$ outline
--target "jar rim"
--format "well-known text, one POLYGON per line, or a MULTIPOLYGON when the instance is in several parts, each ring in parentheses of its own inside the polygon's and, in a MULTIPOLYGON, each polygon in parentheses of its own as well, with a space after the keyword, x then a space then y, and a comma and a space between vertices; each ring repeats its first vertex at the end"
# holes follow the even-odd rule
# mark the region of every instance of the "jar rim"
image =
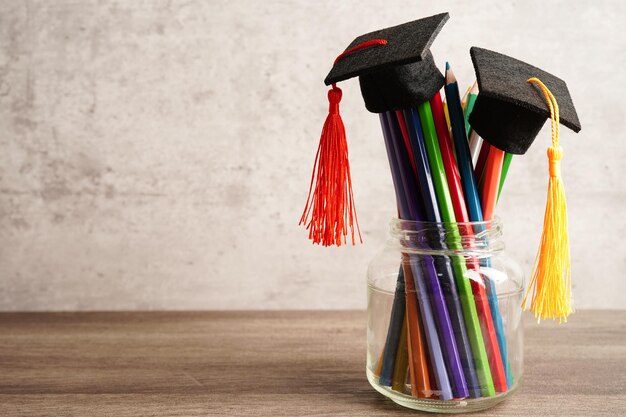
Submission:
POLYGON ((499 218, 495 216, 494 220, 477 222, 434 222, 393 219, 390 223, 390 239, 405 251, 409 251, 413 253, 433 253, 448 252, 452 254, 465 253, 472 253, 481 254, 504 250, 504 244, 501 239, 502 235, 502 224, 499 218))
POLYGON ((487 229, 496 228, 502 228, 502 220, 496 215, 492 220, 488 220, 471 222, 444 222, 422 221, 408 220, 397 218, 392 218, 389 224, 392 229, 413 230, 418 230, 424 228, 440 227, 445 229, 456 226, 467 227, 480 228, 481 226, 487 229))

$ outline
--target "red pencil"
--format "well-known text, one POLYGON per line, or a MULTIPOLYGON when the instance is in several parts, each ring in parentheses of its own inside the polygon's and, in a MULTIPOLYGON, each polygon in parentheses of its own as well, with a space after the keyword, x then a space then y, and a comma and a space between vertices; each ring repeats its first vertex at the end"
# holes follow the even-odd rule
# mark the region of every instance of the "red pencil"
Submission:
POLYGON ((444 166, 455 215, 457 222, 467 222, 469 217, 465 203, 460 180, 460 176, 452 148, 452 142, 449 133, 440 94, 438 91, 431 99, 430 102, 434 122, 444 166))
POLYGON ((411 163, 414 175, 417 175, 416 168, 416 163, 412 151, 412 147, 409 140, 409 134, 407 128, 405 119, 402 111, 400 110, 395 111, 398 121, 407 152, 409 156, 411 163))
MULTIPOLYGON (((457 222, 465 223, 470 221, 460 180, 460 176, 452 148, 452 141, 450 137, 439 92, 430 100, 434 121, 451 197, 457 222)), ((496 391, 501 392, 507 391, 506 377, 490 309, 482 276, 478 272, 475 279, 470 279, 485 345, 488 355, 489 363, 496 391)), ((481 265, 476 257, 467 258, 467 265, 470 270, 479 271, 481 265)), ((472 239, 473 233, 471 226, 464 227, 460 224, 459 229, 462 236, 472 239)))
POLYGON ((481 146, 479 152, 475 166, 474 172, 474 176, 476 183, 478 186, 479 192, 482 188, 484 179, 484 175, 486 164, 491 146, 487 141, 483 141, 481 146))

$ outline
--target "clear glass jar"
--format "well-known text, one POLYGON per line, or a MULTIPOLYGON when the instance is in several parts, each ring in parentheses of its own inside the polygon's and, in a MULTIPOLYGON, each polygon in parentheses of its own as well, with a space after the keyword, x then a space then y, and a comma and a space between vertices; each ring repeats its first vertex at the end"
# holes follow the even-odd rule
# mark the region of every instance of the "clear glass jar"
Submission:
POLYGON ((374 388, 400 405, 418 410, 436 412, 466 412, 488 408, 502 401, 519 386, 522 376, 523 354, 523 330, 521 316, 523 277, 521 267, 505 253, 500 220, 486 222, 460 223, 441 223, 392 220, 390 230, 390 237, 383 251, 372 260, 368 269, 368 333, 367 378, 374 388))

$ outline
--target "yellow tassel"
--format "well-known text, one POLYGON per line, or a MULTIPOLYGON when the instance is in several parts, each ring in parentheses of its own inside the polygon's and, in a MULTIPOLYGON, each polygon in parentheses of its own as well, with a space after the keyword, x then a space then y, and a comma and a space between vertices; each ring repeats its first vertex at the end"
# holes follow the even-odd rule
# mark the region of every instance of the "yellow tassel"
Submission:
POLYGON ((552 131, 552 146, 548 148, 549 169, 550 175, 542 236, 540 246, 536 257, 530 284, 522 304, 525 310, 527 301, 532 289, 531 309, 538 320, 550 318, 566 322, 569 314, 573 312, 571 305, 571 282, 567 208, 564 187, 561 177, 560 164, 563 154, 562 149, 559 145, 559 109, 555 97, 544 84, 536 78, 530 78, 528 82, 537 84, 544 94, 550 110, 552 131))

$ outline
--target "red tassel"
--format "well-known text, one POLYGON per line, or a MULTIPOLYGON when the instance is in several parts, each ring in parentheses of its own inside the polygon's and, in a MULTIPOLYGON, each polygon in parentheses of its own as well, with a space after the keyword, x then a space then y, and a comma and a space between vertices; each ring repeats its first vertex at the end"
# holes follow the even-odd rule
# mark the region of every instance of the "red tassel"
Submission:
POLYGON ((342 243, 346 243, 349 229, 350 238, 353 245, 355 244, 355 224, 359 240, 362 243, 354 202, 351 182, 347 143, 344 125, 339 112, 339 104, 343 92, 333 84, 332 89, 328 91, 329 107, 329 113, 324 124, 316 156, 306 205, 299 224, 305 224, 309 232, 309 238, 316 244, 341 246, 342 243))

